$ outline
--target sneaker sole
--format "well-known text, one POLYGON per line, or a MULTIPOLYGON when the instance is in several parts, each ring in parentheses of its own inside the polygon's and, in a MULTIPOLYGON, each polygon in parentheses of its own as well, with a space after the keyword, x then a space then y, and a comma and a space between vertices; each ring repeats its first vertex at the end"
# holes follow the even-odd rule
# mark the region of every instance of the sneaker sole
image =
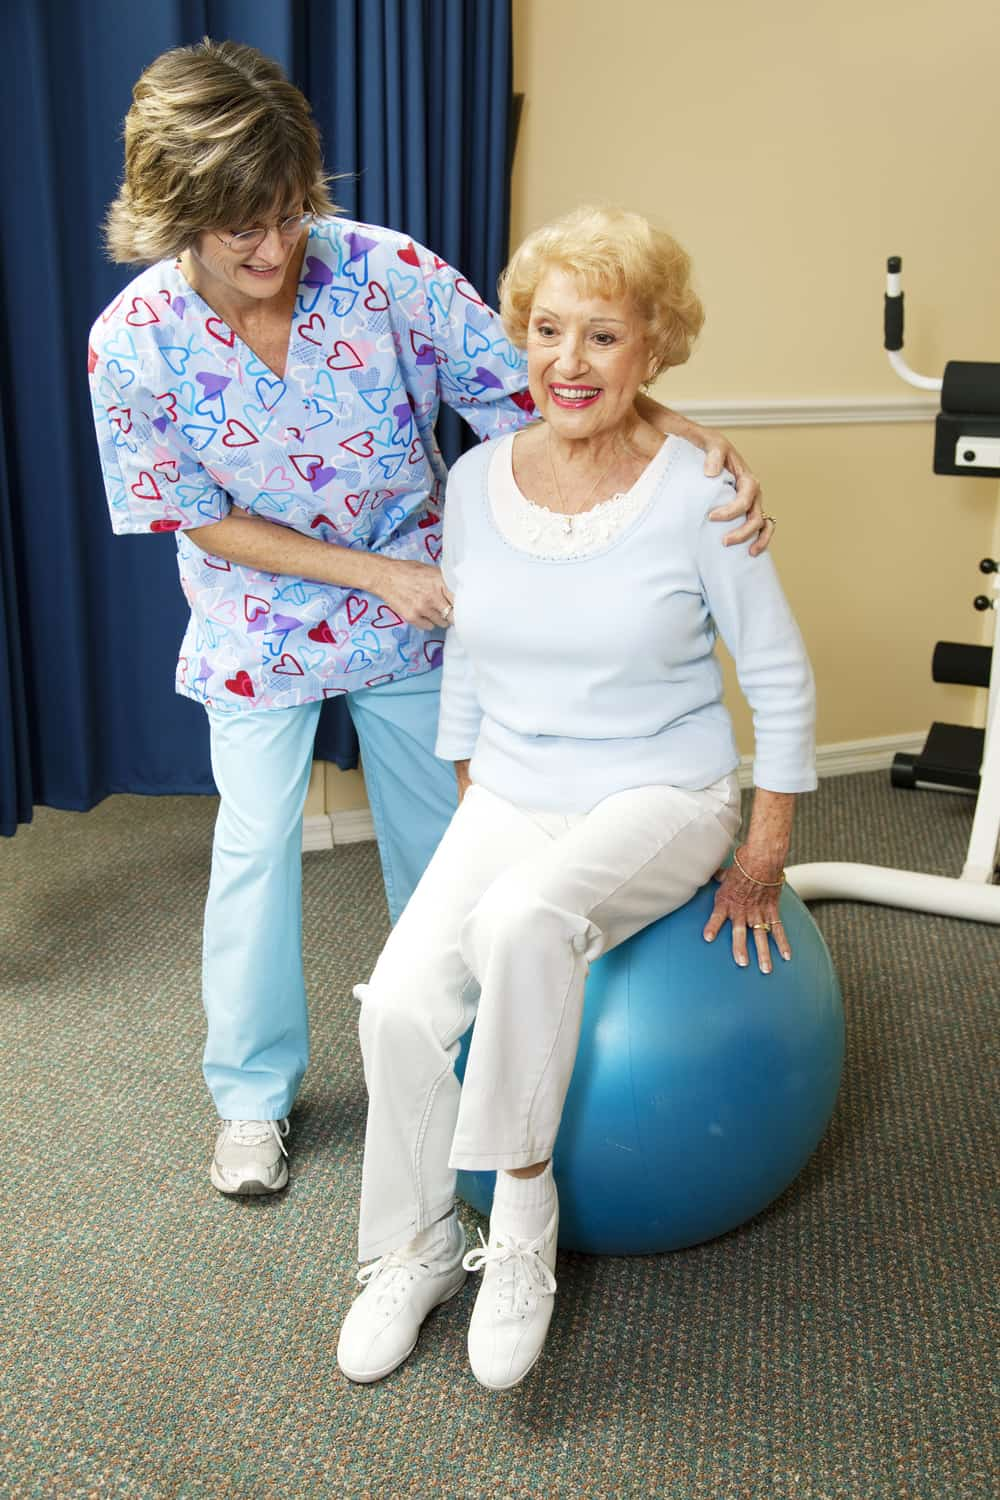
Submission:
POLYGON ((271 1185, 256 1179, 248 1179, 235 1186, 226 1183, 217 1172, 214 1160, 210 1169, 210 1179, 213 1186, 222 1194, 228 1196, 257 1196, 279 1191, 287 1185, 289 1178, 287 1166, 283 1165, 278 1179, 271 1185))
POLYGON ((484 1388, 496 1391, 503 1391, 513 1389, 523 1381, 537 1365, 543 1350, 539 1350, 535 1357, 523 1372, 514 1379, 503 1383, 495 1383, 482 1379, 473 1368, 472 1373, 479 1384, 484 1388))
POLYGON ((467 1277, 463 1274, 462 1280, 451 1290, 447 1292, 429 1308, 413 1342, 404 1354, 388 1365, 376 1371, 363 1373, 353 1372, 347 1369, 341 1362, 338 1354, 338 1366, 342 1374, 352 1383, 363 1384, 373 1383, 384 1378, 402 1365, 412 1354, 417 1344, 426 1319, 435 1311, 456 1296, 464 1287, 467 1277))

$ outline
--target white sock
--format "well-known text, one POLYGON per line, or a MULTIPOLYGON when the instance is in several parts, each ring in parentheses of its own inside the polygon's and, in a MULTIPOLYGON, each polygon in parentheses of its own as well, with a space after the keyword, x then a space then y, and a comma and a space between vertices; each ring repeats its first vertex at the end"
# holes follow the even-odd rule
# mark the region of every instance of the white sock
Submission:
POLYGON ((517 1177, 500 1169, 496 1175, 496 1185, 490 1222, 491 1234, 496 1233, 522 1240, 531 1240, 540 1236, 546 1228, 556 1207, 557 1195, 550 1160, 541 1174, 529 1178, 517 1177))
POLYGON ((463 1243, 456 1211, 454 1207, 449 1213, 429 1226, 415 1237, 405 1248, 407 1254, 426 1255, 429 1260, 447 1260, 454 1259, 463 1243))

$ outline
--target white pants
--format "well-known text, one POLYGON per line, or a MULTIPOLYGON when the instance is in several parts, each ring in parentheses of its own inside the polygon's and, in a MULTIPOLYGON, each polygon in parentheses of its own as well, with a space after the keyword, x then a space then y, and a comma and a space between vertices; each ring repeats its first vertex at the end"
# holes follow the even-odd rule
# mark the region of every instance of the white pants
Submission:
POLYGON ((691 898, 723 862, 739 826, 739 790, 732 775, 703 791, 648 786, 610 796, 586 814, 566 815, 524 810, 475 785, 469 790, 385 946, 368 984, 358 986, 361 1043, 369 1100, 360 1215, 359 1256, 365 1261, 399 1247, 451 1209, 457 1169, 519 1168, 547 1160, 552 1153, 578 1046, 586 975, 593 959, 691 898), (458 1042, 476 1019, 462 1087, 453 1072, 458 1042))

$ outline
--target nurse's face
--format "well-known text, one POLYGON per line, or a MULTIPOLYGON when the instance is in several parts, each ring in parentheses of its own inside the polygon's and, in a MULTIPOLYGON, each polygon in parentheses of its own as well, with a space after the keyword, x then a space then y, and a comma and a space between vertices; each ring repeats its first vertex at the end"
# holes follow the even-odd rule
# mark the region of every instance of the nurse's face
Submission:
POLYGON ((299 249, 310 218, 299 209, 275 214, 266 225, 244 226, 203 232, 190 251, 201 272, 212 282, 224 284, 228 293, 259 302, 273 296, 282 288, 289 265, 299 249))

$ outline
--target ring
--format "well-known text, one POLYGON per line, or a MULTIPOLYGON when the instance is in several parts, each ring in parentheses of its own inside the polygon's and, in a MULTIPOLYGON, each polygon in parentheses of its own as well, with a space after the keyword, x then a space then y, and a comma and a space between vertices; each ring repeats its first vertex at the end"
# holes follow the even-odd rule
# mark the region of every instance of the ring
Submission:
POLYGON ((448 619, 451 615, 454 607, 450 604, 445 604, 441 611, 443 618, 448 619))
POLYGON ((762 930, 770 934, 771 928, 771 924, 767 922, 758 923, 752 924, 752 931, 762 930))
POLYGON ((772 527, 776 527, 776 519, 773 515, 765 514, 763 518, 765 524, 770 523, 772 527))

